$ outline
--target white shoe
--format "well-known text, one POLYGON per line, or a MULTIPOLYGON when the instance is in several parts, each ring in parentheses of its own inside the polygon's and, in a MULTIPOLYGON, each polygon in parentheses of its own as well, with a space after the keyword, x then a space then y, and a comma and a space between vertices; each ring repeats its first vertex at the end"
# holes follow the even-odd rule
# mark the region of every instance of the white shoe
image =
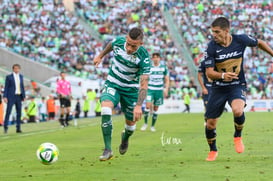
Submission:
POLYGON ((156 131, 155 127, 151 127, 150 129, 153 133, 154 132, 156 131))
POLYGON ((147 129, 147 124, 144 124, 141 128, 141 129, 139 130, 144 131, 147 129))
POLYGON ((111 159, 113 156, 113 152, 110 150, 104 149, 103 153, 99 158, 100 161, 105 161, 111 159))

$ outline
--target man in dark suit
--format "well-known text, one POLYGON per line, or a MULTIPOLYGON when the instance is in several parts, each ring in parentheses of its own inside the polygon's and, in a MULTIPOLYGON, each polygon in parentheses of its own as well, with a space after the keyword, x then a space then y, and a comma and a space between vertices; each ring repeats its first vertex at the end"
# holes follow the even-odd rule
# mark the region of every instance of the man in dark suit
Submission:
POLYGON ((21 126, 21 113, 22 101, 24 101, 25 97, 25 93, 23 80, 23 76, 19 73, 21 68, 19 64, 14 64, 12 67, 13 71, 14 72, 6 76, 4 92, 3 99, 6 104, 7 104, 5 117, 4 124, 4 133, 7 133, 8 129, 9 119, 12 108, 15 103, 16 111, 16 132, 18 133, 22 133, 21 126))

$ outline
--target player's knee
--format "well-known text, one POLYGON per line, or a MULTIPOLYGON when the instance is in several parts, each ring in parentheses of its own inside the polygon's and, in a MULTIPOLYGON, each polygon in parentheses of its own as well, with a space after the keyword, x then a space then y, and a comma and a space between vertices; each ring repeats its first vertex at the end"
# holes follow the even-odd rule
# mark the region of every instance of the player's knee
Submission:
POLYGON ((244 110, 237 108, 239 109, 234 108, 236 109, 232 109, 234 117, 238 117, 242 116, 244 112, 242 111, 244 110))
POLYGON ((154 106, 154 112, 157 112, 159 107, 158 106, 154 106))
POLYGON ((134 121, 126 120, 126 125, 129 126, 136 126, 136 122, 134 121))
POLYGON ((112 109, 113 107, 114 109, 114 105, 112 101, 108 100, 105 100, 101 102, 101 107, 108 107, 112 109))
POLYGON ((215 129, 216 127, 216 120, 212 119, 207 119, 206 126, 209 130, 215 129))

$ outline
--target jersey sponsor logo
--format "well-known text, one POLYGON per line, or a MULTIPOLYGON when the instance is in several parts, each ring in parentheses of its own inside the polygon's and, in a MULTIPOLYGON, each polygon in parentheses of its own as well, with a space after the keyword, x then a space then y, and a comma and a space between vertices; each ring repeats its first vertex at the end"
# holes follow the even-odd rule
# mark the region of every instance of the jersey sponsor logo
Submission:
POLYGON ((165 68, 163 67, 152 67, 151 70, 153 72, 160 72, 158 73, 163 72, 165 71, 165 68))
POLYGON ((235 57, 242 54, 242 52, 235 51, 230 53, 224 54, 218 55, 220 56, 215 59, 220 60, 221 60, 230 58, 235 57))
POLYGON ((221 52, 223 49, 219 49, 221 50, 216 50, 217 53, 221 52))
POLYGON ((149 58, 145 58, 144 61, 145 64, 149 64, 150 60, 149 62, 149 58))

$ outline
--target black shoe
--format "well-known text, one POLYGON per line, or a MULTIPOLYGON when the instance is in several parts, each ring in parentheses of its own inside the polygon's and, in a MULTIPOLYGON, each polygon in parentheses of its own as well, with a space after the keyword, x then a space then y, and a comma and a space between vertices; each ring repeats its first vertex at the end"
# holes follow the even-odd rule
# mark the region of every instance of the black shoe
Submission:
POLYGON ((16 133, 22 133, 22 130, 16 130, 16 133))
POLYGON ((65 119, 60 118, 59 121, 61 125, 61 126, 65 127, 66 126, 64 120, 65 119))
POLYGON ((125 154, 127 152, 129 144, 129 141, 127 140, 123 140, 123 135, 126 133, 122 132, 121 137, 121 143, 119 147, 119 151, 121 155, 125 154))
POLYGON ((8 132, 8 130, 6 129, 4 129, 4 134, 7 134, 8 132))
POLYGON ((65 121, 65 126, 69 126, 69 122, 67 121, 65 121))

